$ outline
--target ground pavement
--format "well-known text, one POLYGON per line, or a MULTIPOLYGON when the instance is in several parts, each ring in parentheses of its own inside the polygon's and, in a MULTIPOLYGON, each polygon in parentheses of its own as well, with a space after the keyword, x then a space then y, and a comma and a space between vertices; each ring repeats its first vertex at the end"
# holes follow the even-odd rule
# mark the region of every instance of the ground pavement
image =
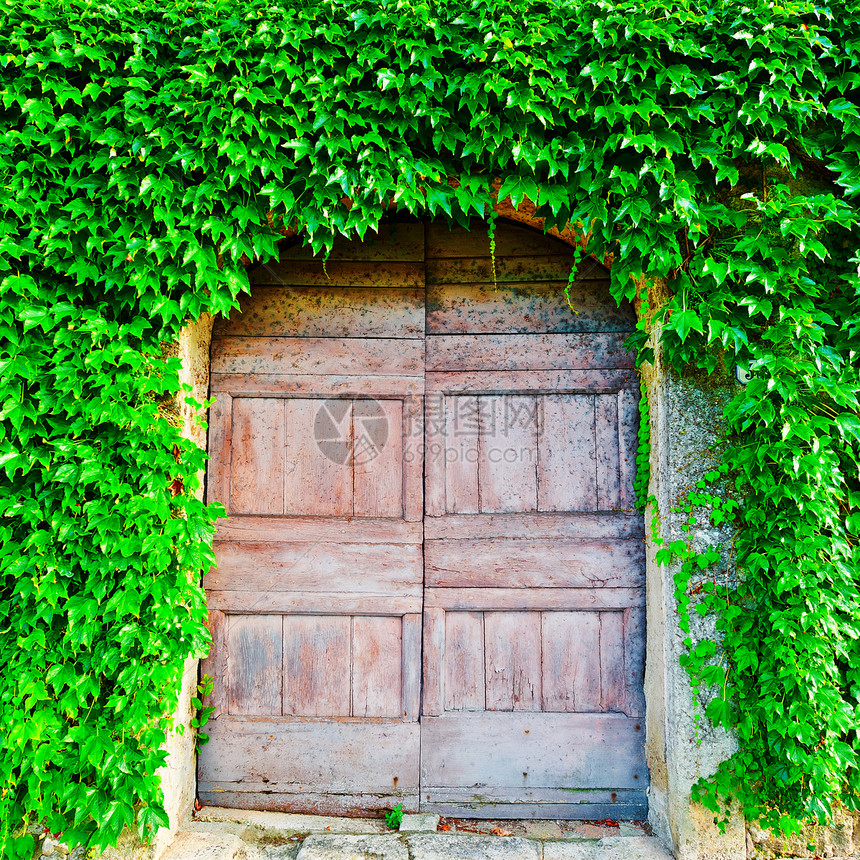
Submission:
POLYGON ((398 831, 392 830, 381 820, 300 815, 203 807, 181 831, 162 860, 671 860, 671 855, 657 839, 647 834, 647 826, 633 822, 603 822, 599 824, 561 821, 478 821, 458 819, 440 819, 435 815, 405 815, 398 831))

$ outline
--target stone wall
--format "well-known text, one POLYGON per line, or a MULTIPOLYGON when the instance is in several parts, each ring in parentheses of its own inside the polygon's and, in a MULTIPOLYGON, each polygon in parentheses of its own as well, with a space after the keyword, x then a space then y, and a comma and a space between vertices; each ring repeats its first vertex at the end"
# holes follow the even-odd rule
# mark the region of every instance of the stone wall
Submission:
MULTIPOLYGON (((692 686, 678 658, 684 653, 683 635, 679 628, 673 577, 680 567, 679 562, 664 568, 655 563, 657 549, 651 530, 652 517, 657 516, 657 534, 665 543, 690 537, 681 529, 685 516, 672 511, 701 477, 719 464, 718 450, 713 446, 723 433, 722 409, 738 388, 733 366, 723 367, 710 377, 690 370, 682 375, 665 366, 658 348, 653 366, 643 365, 642 380, 648 397, 651 421, 651 472, 649 492, 656 500, 646 511, 647 643, 645 690, 646 694, 646 751, 650 768, 649 823, 680 860, 772 860, 791 857, 860 858, 860 815, 838 810, 831 826, 810 826, 791 839, 774 835, 735 814, 723 834, 713 823, 712 814, 690 800, 690 788, 700 777, 712 774, 719 762, 735 751, 735 739, 723 730, 714 730, 700 708, 694 705, 692 686)), ((695 548, 700 551, 711 545, 723 545, 723 576, 733 576, 728 551, 732 536, 728 528, 700 528, 695 535, 695 548)), ((693 640, 712 633, 712 623, 692 613, 693 640)), ((658 294, 663 285, 656 283, 654 300, 667 298, 658 294)))
MULTIPOLYGON (((734 739, 723 730, 714 730, 694 702, 688 675, 678 661, 685 650, 679 624, 673 577, 681 565, 677 562, 667 567, 656 564, 656 554, 660 546, 655 542, 651 523, 664 544, 690 537, 681 528, 687 516, 673 511, 702 476, 720 463, 715 444, 723 431, 722 410, 737 383, 727 371, 712 377, 681 376, 665 366, 659 348, 653 364, 642 367, 642 379, 648 398, 651 422, 651 473, 649 493, 654 499, 646 511, 647 646, 645 687, 646 699, 646 751, 650 768, 649 819, 653 829, 681 860, 744 860, 747 854, 744 821, 737 815, 722 834, 713 823, 713 815, 690 799, 691 786, 703 775, 709 775, 735 748, 734 739)), ((730 545, 731 535, 726 529, 704 528, 695 533, 695 548, 700 551, 709 545, 730 545)), ((698 636, 709 635, 707 620, 694 615, 701 623, 698 636)))
MULTIPOLYGON (((142 845, 135 830, 126 829, 116 847, 105 852, 100 856, 105 860, 157 860, 172 843, 179 829, 191 814, 196 793, 196 731, 189 726, 192 716, 191 699, 195 692, 198 681, 198 660, 189 658, 184 665, 179 703, 174 719, 174 727, 183 726, 183 730, 170 732, 165 747, 169 755, 165 766, 160 770, 166 810, 170 821, 170 828, 159 829, 151 845, 142 845)), ((183 434, 202 448, 206 447, 206 429, 200 422, 206 418, 205 413, 185 401, 188 396, 202 404, 208 396, 209 378, 209 351, 213 319, 210 314, 204 314, 198 322, 183 328, 176 348, 182 361, 181 383, 192 387, 190 394, 178 395, 175 411, 182 420, 183 434)), ((204 490, 202 474, 198 496, 202 499, 204 490)), ((62 845, 50 853, 54 856, 64 849, 62 845)))
POLYGON ((762 829, 752 822, 747 824, 747 857, 751 860, 777 860, 777 858, 847 858, 860 857, 860 813, 852 813, 842 809, 836 811, 832 826, 810 826, 803 829, 800 834, 789 838, 778 836, 762 829))
MULTIPOLYGON (((170 829, 162 829, 157 834, 152 847, 152 858, 156 860, 172 842, 180 825, 191 812, 196 792, 196 732, 189 727, 192 715, 191 700, 198 682, 198 659, 188 659, 185 664, 179 706, 173 725, 184 725, 184 733, 172 732, 166 745, 169 755, 166 766, 160 771, 165 798, 165 807, 170 819, 170 829)), ((209 352, 213 319, 211 315, 205 313, 197 322, 184 328, 180 334, 179 355, 182 361, 181 382, 192 387, 189 397, 202 404, 208 396, 209 380, 209 352)), ((183 423, 183 434, 205 450, 207 442, 206 429, 201 423, 206 414, 187 402, 185 396, 181 396, 179 407, 183 423)), ((202 500, 204 488, 202 475, 198 495, 202 500)))

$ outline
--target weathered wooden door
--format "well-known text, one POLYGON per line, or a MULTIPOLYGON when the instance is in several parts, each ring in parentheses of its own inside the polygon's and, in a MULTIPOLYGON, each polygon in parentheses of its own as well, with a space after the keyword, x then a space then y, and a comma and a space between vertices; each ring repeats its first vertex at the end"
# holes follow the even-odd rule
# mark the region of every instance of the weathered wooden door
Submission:
POLYGON ((423 462, 404 443, 419 420, 424 386, 423 234, 419 225, 403 226, 400 241, 352 246, 334 254, 325 275, 321 264, 294 253, 285 262, 256 270, 253 296, 244 313, 215 329, 211 354, 211 393, 218 399, 210 414, 209 497, 225 502, 230 518, 219 525, 215 541, 218 566, 205 577, 214 647, 203 669, 215 678, 215 716, 199 761, 200 794, 206 803, 259 808, 298 808, 337 813, 418 803, 422 562, 423 462))
POLYGON ((520 228, 502 229, 497 240, 499 290, 493 289, 491 267, 478 234, 454 233, 430 227, 427 261, 425 564, 421 803, 448 814, 493 817, 636 817, 644 813, 646 772, 642 758, 643 558, 640 516, 634 515, 632 494, 638 385, 623 342, 634 321, 609 301, 603 267, 585 268, 573 294, 574 314, 562 296, 572 256, 564 246, 520 228))
POLYGON ((205 803, 285 809, 366 811, 395 805, 486 817, 638 817, 644 814, 647 779, 641 726, 644 625, 642 522, 631 510, 637 382, 622 341, 634 323, 629 309, 616 310, 608 297, 605 270, 588 262, 573 293, 574 314, 562 296, 572 254, 561 244, 520 227, 501 226, 497 236, 497 290, 493 286, 486 233, 400 223, 371 243, 342 243, 326 267, 295 250, 255 273, 253 293, 236 317, 218 326, 213 339, 209 495, 226 503, 230 514, 215 536, 218 567, 205 577, 214 645, 204 669, 215 677, 217 711, 200 759, 200 795, 205 803))

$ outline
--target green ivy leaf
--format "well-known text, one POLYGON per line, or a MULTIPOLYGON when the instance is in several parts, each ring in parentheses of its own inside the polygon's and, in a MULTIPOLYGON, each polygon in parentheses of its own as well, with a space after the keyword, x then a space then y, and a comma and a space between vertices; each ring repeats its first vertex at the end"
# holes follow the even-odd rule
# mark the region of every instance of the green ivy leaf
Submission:
POLYGON ((689 309, 674 310, 665 324, 666 329, 676 331, 681 341, 685 341, 691 331, 697 331, 700 333, 704 333, 703 321, 697 313, 689 309))

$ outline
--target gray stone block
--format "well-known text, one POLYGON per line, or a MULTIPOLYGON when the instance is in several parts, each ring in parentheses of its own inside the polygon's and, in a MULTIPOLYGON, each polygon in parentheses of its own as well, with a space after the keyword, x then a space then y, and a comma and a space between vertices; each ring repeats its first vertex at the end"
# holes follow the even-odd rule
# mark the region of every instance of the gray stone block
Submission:
POLYGON ((540 844, 527 839, 511 837, 489 837, 465 835, 428 834, 407 837, 412 860, 541 860, 540 844))
POLYGON ((183 831, 179 833, 174 841, 162 857, 162 860, 214 860, 234 860, 245 856, 245 844, 239 836, 227 832, 217 833, 200 831, 196 832, 183 831))
POLYGON ((422 813, 418 814, 404 814, 399 827, 399 832, 404 833, 435 833, 437 829, 439 821, 439 815, 430 813, 422 813))
POLYGON ((197 821, 232 821, 254 826, 266 831, 311 833, 382 834, 389 831, 385 822, 379 819, 357 818, 300 814, 212 807, 205 807, 197 814, 197 821))
POLYGON ((252 841, 256 834, 256 830, 248 825, 240 822, 228 821, 201 821, 193 820, 186 823, 183 828, 183 832, 195 833, 226 834, 237 836, 245 841, 252 841))
POLYGON ((387 836, 371 835, 360 836, 352 835, 319 835, 310 835, 305 839, 299 852, 297 860, 410 860, 406 846, 394 835, 387 836))
POLYGON ((638 837, 608 837, 598 840, 586 840, 574 842, 549 842, 544 845, 543 860, 673 860, 672 856, 657 838, 640 836, 638 837))
POLYGON ((522 826, 522 834, 525 838, 544 840, 565 838, 565 834, 558 821, 550 820, 527 820, 520 822, 522 826))
POLYGON ((298 841, 292 844, 274 845, 262 845, 248 852, 248 860, 296 860, 299 851, 301 846, 298 841))

